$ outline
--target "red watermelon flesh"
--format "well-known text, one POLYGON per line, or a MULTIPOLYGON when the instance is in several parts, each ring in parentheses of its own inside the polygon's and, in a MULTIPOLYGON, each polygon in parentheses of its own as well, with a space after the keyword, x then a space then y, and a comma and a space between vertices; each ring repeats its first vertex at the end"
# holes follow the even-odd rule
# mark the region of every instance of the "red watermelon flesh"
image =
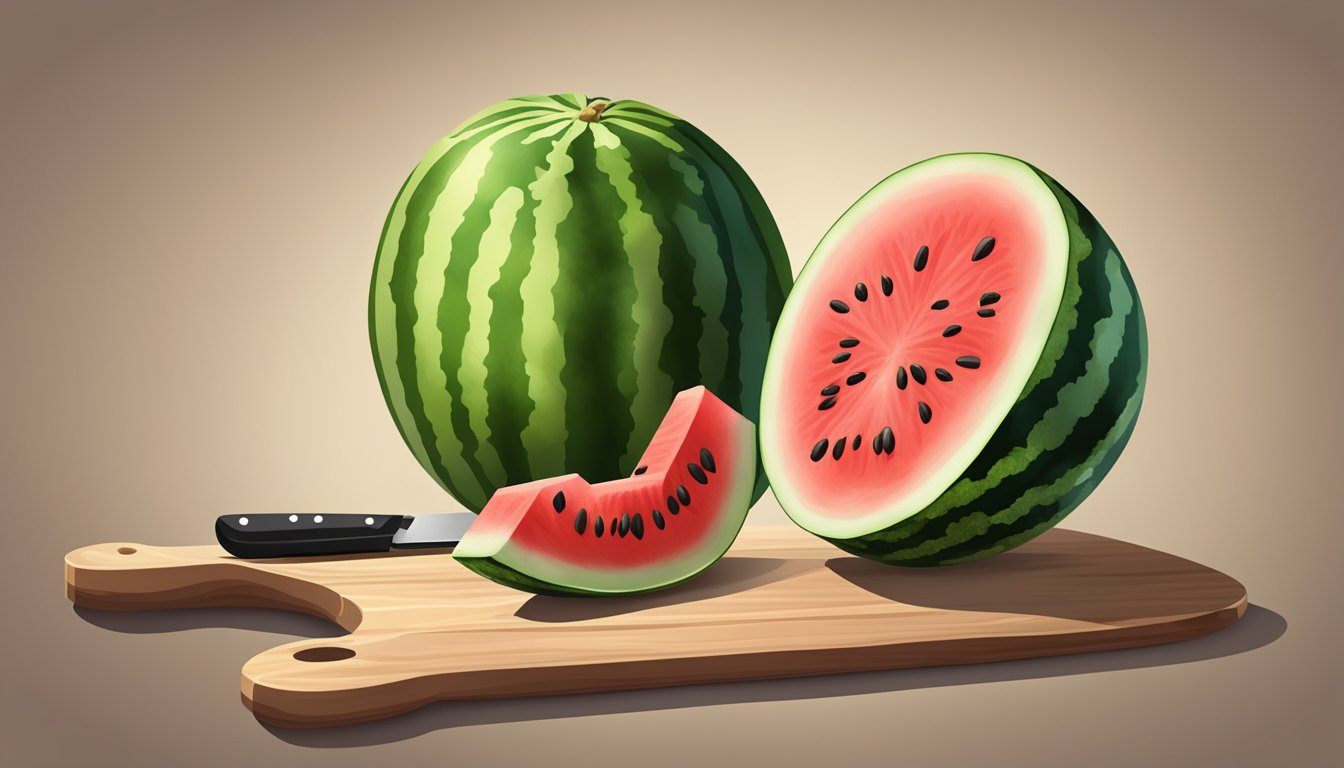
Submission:
POLYGON ((788 480, 773 485, 783 504, 805 527, 841 538, 881 526, 872 520, 906 517, 934 500, 978 453, 1031 375, 1060 303, 1067 246, 1063 225, 1039 214, 1046 201, 1027 196, 1014 178, 976 170, 964 174, 940 168, 923 177, 916 168, 889 194, 865 198, 843 217, 844 229, 832 231, 809 263, 826 267, 813 275, 806 268, 790 301, 803 308, 782 320, 769 362, 763 439, 767 470, 788 480))
POLYGON ((574 474, 503 488, 495 493, 455 549, 454 557, 472 570, 507 586, 539 593, 582 594, 625 594, 665 588, 698 574, 722 556, 739 531, 749 507, 756 470, 755 431, 753 424, 701 386, 679 393, 643 455, 634 476, 595 484, 574 474))

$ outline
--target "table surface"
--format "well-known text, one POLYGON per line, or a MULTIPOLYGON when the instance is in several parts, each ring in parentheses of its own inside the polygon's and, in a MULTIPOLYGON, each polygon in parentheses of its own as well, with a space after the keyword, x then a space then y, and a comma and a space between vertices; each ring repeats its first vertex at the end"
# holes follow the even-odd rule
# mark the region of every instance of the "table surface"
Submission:
MULTIPOLYGON (((1344 531, 1338 496, 1341 350, 1339 219, 1344 119, 1341 6, 1333 1, 1081 4, 1055 0, 932 3, 616 4, 279 3, 229 4, 129 0, 115 4, 11 0, 0 13, 0 354, 0 501, 7 514, 0 762, 7 765, 227 765, 348 766, 468 763, 531 766, 819 765, 841 760, 919 765, 1325 765, 1344 748, 1344 666, 1339 661, 1341 564, 1334 550, 1344 531), (381 220, 405 173, 430 144, 468 114, 507 95, 579 89, 648 101, 691 118, 747 167, 775 214, 796 269, 838 213, 886 173, 938 152, 990 149, 1029 158, 1083 198, 1123 250, 1145 304, 1152 350, 1147 402, 1126 456, 1066 525, 1174 553, 1228 573, 1247 585, 1252 606, 1228 631, 1179 645, 1052 659, 654 691, 438 705, 393 720, 331 731, 275 731, 258 724, 237 700, 241 664, 286 639, 337 633, 320 620, 249 609, 117 615, 74 610, 62 593, 61 556, 84 544, 123 539, 170 545, 202 542, 216 514, 253 511, 443 511, 451 504, 405 450, 382 403, 369 357, 364 302, 381 220)), ((787 522, 768 495, 748 524, 787 522)))

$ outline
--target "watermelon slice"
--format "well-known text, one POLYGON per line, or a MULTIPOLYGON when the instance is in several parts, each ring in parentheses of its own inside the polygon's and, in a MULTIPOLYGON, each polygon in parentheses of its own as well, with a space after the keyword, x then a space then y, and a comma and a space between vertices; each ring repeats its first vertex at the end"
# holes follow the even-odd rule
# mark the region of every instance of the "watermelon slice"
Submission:
POLYGON ((690 578, 709 567, 724 554, 741 528, 750 504, 756 472, 755 429, 753 424, 700 385, 677 395, 639 462, 633 476, 594 485, 574 474, 507 487, 496 491, 453 552, 455 558, 465 566, 494 581, 521 590, 545 594, 617 595, 663 589, 690 578))
POLYGON ((828 232, 803 269, 783 312, 769 355, 762 402, 762 458, 780 505, 799 525, 848 551, 892 564, 935 565, 973 560, 1017 546, 1051 527, 1096 487, 1120 454, 1135 424, 1145 385, 1146 334, 1141 306, 1129 272, 1111 240, 1087 210, 1054 180, 1022 161, 998 155, 962 154, 933 158, 891 175, 857 202, 828 232))

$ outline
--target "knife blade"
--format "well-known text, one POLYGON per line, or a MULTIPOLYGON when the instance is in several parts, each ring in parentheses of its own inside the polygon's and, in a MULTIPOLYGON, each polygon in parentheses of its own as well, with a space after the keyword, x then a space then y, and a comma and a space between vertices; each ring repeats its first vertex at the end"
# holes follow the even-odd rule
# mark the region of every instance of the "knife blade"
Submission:
POLYGON ((218 516, 215 526, 216 538, 224 549, 235 556, 246 559, 383 552, 396 548, 426 548, 454 546, 476 518, 475 514, 465 512, 422 515, 302 514, 273 513, 218 516))

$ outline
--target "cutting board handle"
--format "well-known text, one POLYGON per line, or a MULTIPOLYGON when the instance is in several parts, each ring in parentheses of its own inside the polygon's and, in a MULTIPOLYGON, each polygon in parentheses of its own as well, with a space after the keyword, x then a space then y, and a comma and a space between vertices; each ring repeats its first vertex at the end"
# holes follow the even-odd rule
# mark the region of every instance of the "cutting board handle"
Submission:
POLYGON ((276 572, 255 561, 238 560, 216 546, 182 547, 158 547, 130 542, 112 542, 80 548, 65 555, 66 596, 76 604, 94 609, 120 611, 209 607, 263 607, 297 611, 329 620, 351 632, 363 619, 359 608, 330 588, 276 572))

